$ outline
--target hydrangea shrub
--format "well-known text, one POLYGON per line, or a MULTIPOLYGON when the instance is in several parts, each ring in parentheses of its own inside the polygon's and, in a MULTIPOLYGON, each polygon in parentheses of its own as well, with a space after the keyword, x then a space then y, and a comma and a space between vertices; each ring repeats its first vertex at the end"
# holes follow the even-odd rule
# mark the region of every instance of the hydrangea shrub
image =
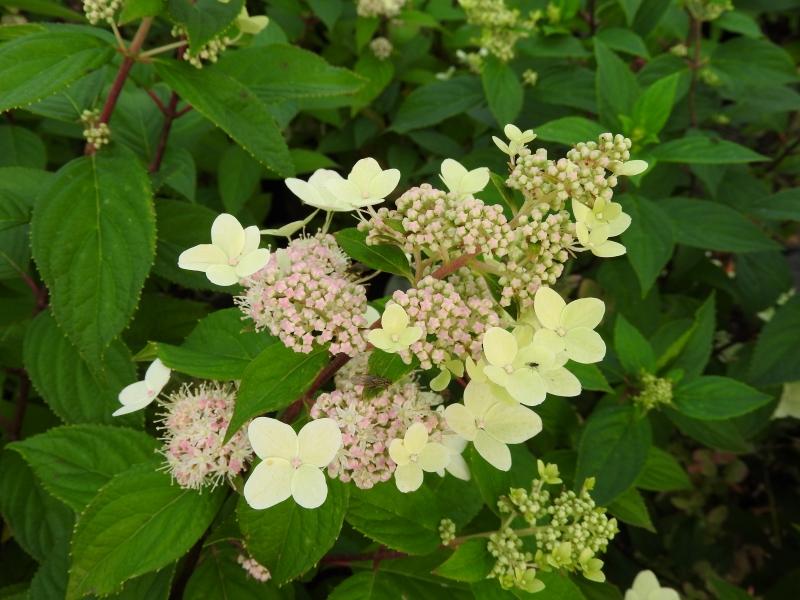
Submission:
POLYGON ((2 598, 328 598, 346 600, 410 598, 624 600, 791 598, 799 582, 797 442, 800 318, 792 267, 797 241, 798 103, 795 0, 768 6, 745 0, 561 1, 479 0, 87 0, 80 3, 23 0, 3 8, 0 36, 0 320, 2 598))

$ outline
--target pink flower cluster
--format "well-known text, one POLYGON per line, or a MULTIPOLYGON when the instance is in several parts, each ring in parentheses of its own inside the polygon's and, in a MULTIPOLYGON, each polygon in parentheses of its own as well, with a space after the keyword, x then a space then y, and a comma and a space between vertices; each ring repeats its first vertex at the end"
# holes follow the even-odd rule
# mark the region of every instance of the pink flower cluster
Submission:
POLYGON ((321 344, 329 343, 332 354, 343 353, 352 356, 365 350, 366 344, 363 332, 367 325, 365 316, 367 300, 365 287, 353 281, 348 271, 349 262, 331 235, 319 234, 312 237, 299 238, 292 241, 287 248, 273 253, 267 265, 245 281, 246 294, 236 300, 241 309, 255 324, 258 330, 266 329, 281 340, 285 346, 297 352, 310 353, 314 343, 321 344))
POLYGON ((556 211, 563 209, 567 200, 573 198, 593 207, 595 198, 601 197, 610 201, 618 179, 609 170, 612 164, 627 161, 630 156, 631 141, 622 135, 613 136, 609 133, 600 134, 597 142, 580 143, 568 152, 566 157, 556 160, 549 159, 546 150, 540 148, 533 152, 527 148, 522 149, 506 182, 508 186, 521 191, 527 199, 534 200, 548 205, 556 211))
POLYGON ((336 390, 319 396, 311 411, 312 419, 330 417, 339 424, 343 438, 343 445, 333 462, 328 467, 328 474, 345 482, 353 481, 359 488, 368 489, 379 483, 390 479, 396 467, 388 454, 388 445, 394 438, 402 438, 409 426, 415 422, 423 422, 436 440, 444 427, 443 416, 434 408, 443 401, 440 396, 431 392, 423 392, 411 378, 400 381, 370 396, 366 379, 368 354, 364 353, 351 361, 336 375, 336 390))
POLYGON ((253 558, 244 554, 238 554, 237 561, 247 573, 252 578, 262 583, 267 581, 272 577, 268 569, 259 563, 253 558))
POLYGON ((166 413, 162 415, 159 427, 162 431, 164 446, 161 451, 167 459, 167 468, 180 486, 184 488, 197 489, 208 486, 214 487, 226 478, 230 480, 239 474, 252 457, 252 451, 243 429, 236 433, 226 445, 222 443, 233 412, 236 392, 232 384, 204 383, 197 386, 187 384, 169 396, 166 413))
POLYGON ((501 256, 505 254, 508 242, 507 235, 510 229, 500 205, 486 204, 475 197, 457 198, 453 195, 434 188, 427 183, 407 190, 396 202, 396 209, 380 208, 369 221, 359 223, 359 229, 368 231, 367 240, 369 244, 383 244, 388 243, 400 246, 405 252, 412 253, 419 248, 425 248, 429 254, 453 258, 463 254, 483 253, 487 255, 501 256), (401 232, 393 224, 402 225, 401 232))
POLYGON ((441 366, 447 361, 454 358, 464 361, 468 355, 476 360, 480 357, 482 336, 485 330, 501 323, 491 300, 484 295, 463 297, 452 283, 427 276, 420 281, 414 289, 394 292, 392 299, 404 309, 410 318, 410 323, 422 328, 424 335, 407 350, 399 353, 405 362, 410 362, 412 354, 418 358, 422 369, 430 369, 433 365, 441 366))

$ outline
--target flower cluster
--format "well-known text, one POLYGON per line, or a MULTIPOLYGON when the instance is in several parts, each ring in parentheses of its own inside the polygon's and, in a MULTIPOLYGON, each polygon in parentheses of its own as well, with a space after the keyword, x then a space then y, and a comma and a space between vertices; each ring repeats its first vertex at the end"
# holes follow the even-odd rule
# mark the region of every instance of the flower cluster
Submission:
POLYGON ((735 9, 732 0, 685 0, 685 5, 687 9, 695 19, 702 21, 712 21, 718 19, 724 13, 735 9))
POLYGON ((356 9, 358 16, 365 17, 394 17, 398 15, 406 3, 406 0, 358 0, 356 9))
POLYGON ((272 577, 268 569, 259 563, 252 557, 244 554, 239 554, 237 557, 237 561, 251 578, 263 583, 267 581, 272 577))
MULTIPOLYGON (((459 4, 465 10, 468 24, 480 27, 480 37, 473 42, 484 51, 484 55, 488 53, 505 62, 512 60, 515 55, 514 49, 517 42, 534 34, 536 30, 537 21, 542 17, 539 11, 531 12, 524 18, 518 9, 509 9, 504 0, 459 0, 459 4)), ((476 54, 472 54, 465 57, 465 62, 479 69, 482 63, 481 59, 475 60, 476 54)))
POLYGON ((671 588, 661 586, 655 574, 649 570, 645 570, 638 573, 635 578, 630 589, 625 592, 624 600, 681 600, 677 591, 671 588))
POLYGON ((393 46, 389 39, 382 37, 377 37, 372 40, 369 45, 370 49, 375 57, 382 61, 388 59, 391 55, 393 51, 393 46))
POLYGON ((382 481, 388 481, 394 473, 396 465, 389 455, 389 446, 392 440, 402 438, 413 423, 423 423, 434 438, 441 439, 443 420, 436 408, 442 401, 441 397, 432 393, 422 391, 416 382, 406 379, 379 390, 375 395, 370 396, 369 378, 366 374, 368 354, 358 355, 336 375, 336 390, 319 396, 311 411, 312 419, 327 417, 334 419, 342 430, 342 446, 335 458, 328 467, 328 475, 346 482, 352 481, 360 488, 367 489, 382 481))
POLYGON ((87 142, 97 149, 109 143, 111 133, 108 124, 100 121, 100 115, 98 110, 87 110, 82 111, 80 119, 84 126, 83 135, 87 142))
POLYGON ((181 487, 193 489, 217 485, 224 479, 231 480, 241 472, 252 457, 252 452, 243 432, 239 431, 226 444, 222 443, 233 412, 236 389, 231 384, 204 383, 197 386, 186 385, 170 395, 160 422, 164 444, 162 451, 167 461, 167 466, 173 477, 181 487))
POLYGON ((450 544, 455 539, 456 527, 455 523, 450 518, 443 518, 440 522, 438 529, 439 534, 442 544, 446 546, 450 544))
MULTIPOLYGON (((189 63, 197 69, 202 69, 205 63, 216 63, 221 55, 226 49, 234 44, 236 40, 226 35, 219 35, 206 42, 202 47, 192 53, 188 45, 183 49, 181 58, 189 63)), ((171 31, 171 36, 178 38, 186 38, 187 32, 183 27, 175 25, 171 31)))
POLYGON ((299 352, 309 353, 314 343, 322 344, 330 343, 330 351, 335 354, 341 352, 352 356, 367 349, 362 330, 367 326, 365 314, 367 310, 366 289, 355 282, 348 271, 349 261, 331 235, 319 234, 312 237, 303 237, 293 240, 286 249, 275 252, 264 267, 245 280, 245 294, 236 299, 244 314, 252 320, 259 331, 265 329, 279 338, 287 347, 299 352))
POLYGON ((639 393, 633 398, 633 402, 647 411, 663 406, 667 406, 672 403, 673 391, 673 385, 671 380, 658 377, 650 373, 642 372, 640 379, 641 388, 639 393))
POLYGON ((109 23, 113 22, 116 13, 122 5, 122 0, 84 0, 83 5, 84 12, 89 22, 93 25, 95 25, 102 21, 109 23))

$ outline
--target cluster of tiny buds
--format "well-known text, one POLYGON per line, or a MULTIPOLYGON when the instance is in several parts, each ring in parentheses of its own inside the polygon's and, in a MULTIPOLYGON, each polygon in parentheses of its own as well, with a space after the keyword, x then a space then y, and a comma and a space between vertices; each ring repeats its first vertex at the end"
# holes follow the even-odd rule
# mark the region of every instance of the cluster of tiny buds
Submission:
POLYGON ((526 69, 522 75, 522 79, 524 84, 530 87, 534 87, 537 84, 539 76, 537 72, 531 69, 526 69))
MULTIPOLYGON (((182 58, 196 68, 200 70, 205 62, 216 63, 221 53, 236 42, 234 39, 228 36, 221 35, 210 40, 205 44, 196 52, 191 52, 188 45, 185 48, 182 53, 182 58)), ((186 30, 179 26, 174 26, 171 31, 172 36, 178 38, 186 38, 186 30)))
POLYGON ((268 569, 259 563, 253 558, 244 554, 238 554, 237 561, 250 577, 262 583, 267 581, 272 577, 268 569))
POLYGON ((386 37, 375 37, 370 43, 370 49, 376 58, 382 61, 388 59, 391 55, 393 51, 393 45, 386 37))
POLYGON ((537 582, 535 576, 536 572, 531 563, 534 557, 531 553, 523 550, 523 542, 513 528, 507 526, 490 535, 487 550, 495 558, 495 563, 487 577, 497 579, 503 589, 519 588, 532 592, 541 587, 541 582, 537 582))
POLYGON ((456 525, 450 518, 443 518, 440 522, 438 529, 439 534, 442 544, 446 546, 450 544, 456 537, 456 525))
POLYGON ((672 404, 673 392, 673 384, 671 380, 664 378, 660 378, 650 373, 642 372, 640 379, 641 388, 639 393, 633 399, 634 404, 641 407, 646 411, 652 410, 661 406, 668 406, 672 404))
MULTIPOLYGON (((474 42, 480 47, 483 53, 490 54, 505 62, 512 60, 515 55, 515 45, 521 39, 531 36, 535 31, 537 22, 541 16, 541 11, 533 11, 524 19, 518 9, 509 9, 504 0, 458 0, 464 10, 469 24, 479 26, 481 30, 480 35, 474 42)), ((478 65, 482 62, 482 55, 478 55, 478 65)), ((465 62, 471 62, 469 58, 465 62)))
POLYGON ((407 0, 359 0, 356 8, 358 16, 365 17, 394 17, 399 14, 407 0))
POLYGON ((93 25, 102 21, 110 23, 113 22, 116 13, 122 5, 122 0, 84 0, 83 4, 83 8, 88 21, 93 25))
POLYGON ((110 129, 108 124, 99 120, 99 112, 97 109, 91 110, 86 109, 81 114, 81 120, 84 126, 83 135, 87 142, 97 149, 109 143, 110 139, 110 129))

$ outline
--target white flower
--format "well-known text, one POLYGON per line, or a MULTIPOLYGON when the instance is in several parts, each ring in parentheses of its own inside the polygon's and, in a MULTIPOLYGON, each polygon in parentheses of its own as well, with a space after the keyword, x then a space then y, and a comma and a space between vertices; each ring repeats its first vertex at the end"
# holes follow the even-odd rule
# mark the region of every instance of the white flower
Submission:
POLYGON ((512 157, 516 156, 525 145, 535 139, 536 137, 532 130, 521 130, 513 124, 507 124, 504 128, 504 133, 509 140, 508 144, 501 140, 496 136, 492 136, 493 141, 500 150, 512 157))
POLYGON ((383 170, 374 158, 364 158, 355 163, 346 180, 341 178, 328 181, 326 185, 339 201, 348 204, 351 210, 380 203, 396 188, 400 179, 400 171, 396 169, 383 170))
POLYGON ((250 16, 245 5, 235 20, 236 25, 243 34, 257 34, 267 26, 269 21, 268 17, 263 15, 255 16, 250 16))
POLYGON ((310 177, 307 182, 296 178, 288 178, 284 181, 288 188, 305 204, 328 211, 350 211, 354 208, 348 203, 336 196, 330 188, 329 183, 343 181, 342 177, 334 171, 327 169, 317 169, 310 177))
POLYGON ((635 578, 631 588, 625 594, 625 600, 680 600, 679 594, 673 589, 660 586, 657 578, 653 572, 649 570, 643 570, 635 578))
MULTIPOLYGON (((462 454, 467 444, 467 440, 456 434, 444 434, 442 437, 442 445, 446 447, 450 453, 450 462, 445 468, 446 471, 455 477, 468 482, 471 478, 471 474, 467 463, 462 454)), ((444 470, 439 470, 438 474, 444 477, 444 470)))
POLYGON ((541 418, 534 412, 518 404, 500 399, 494 394, 491 383, 471 381, 464 391, 464 404, 452 404, 445 409, 445 416, 448 426, 459 435, 468 441, 472 441, 478 453, 488 462, 500 470, 507 471, 511 468, 511 454, 506 444, 522 443, 539 433, 542 428, 541 418))
POLYGON ((631 161, 613 163, 610 167, 610 169, 616 176, 634 176, 643 173, 648 167, 648 162, 641 160, 629 160, 631 161))
MULTIPOLYGON (((492 327, 485 332, 483 339, 484 354, 487 364, 482 369, 485 376, 491 381, 507 391, 515 401, 528 405, 535 405, 544 401, 547 389, 545 383, 537 371, 532 368, 531 364, 553 363, 554 358, 550 350, 545 347, 519 343, 517 336, 499 327, 492 327)), ((523 331, 519 329, 515 333, 521 336, 523 331)))
POLYGON ((447 388, 453 375, 457 377, 463 377, 464 371, 464 365, 459 359, 450 359, 445 362, 438 375, 431 380, 429 384, 430 389, 437 392, 441 391, 447 388))
POLYGON ((403 439, 395 439, 390 443, 388 451, 391 458, 397 465, 394 475, 396 486, 401 492, 405 493, 417 490, 423 483, 423 471, 435 472, 447 467, 451 458, 450 451, 440 443, 428 441, 428 430, 423 423, 415 422, 407 430, 403 439))
POLYGON ((782 393, 778 404, 772 417, 774 419, 788 417, 800 419, 800 381, 796 381, 783 384, 782 393))
POLYGON ((490 170, 486 167, 480 167, 473 170, 468 170, 458 162, 449 158, 442 161, 441 168, 440 178, 446 186, 456 197, 461 198, 475 194, 483 190, 490 180, 490 170))
POLYGON ((577 200, 573 200, 573 212, 578 223, 584 223, 590 231, 598 227, 604 226, 608 226, 608 237, 615 237, 627 230, 631 223, 631 217, 622 211, 622 206, 618 203, 607 201, 602 198, 597 198, 592 208, 588 207, 577 200))
POLYGON ((226 286, 235 284, 241 279, 253 274, 265 266, 269 259, 269 250, 259 248, 260 234, 258 227, 254 226, 243 228, 237 219, 229 214, 223 213, 216 218, 211 229, 211 244, 201 244, 185 250, 179 257, 178 264, 181 269, 205 272, 208 280, 217 285, 226 286))
POLYGON ((591 251, 595 256, 607 258, 616 257, 625 254, 626 250, 622 244, 609 240, 610 235, 610 228, 606 225, 602 225, 595 228, 590 231, 585 223, 579 222, 576 225, 576 233, 579 243, 586 249, 591 251))
POLYGON ((419 326, 408 326, 409 318, 404 309, 400 305, 392 304, 387 306, 381 318, 381 328, 369 331, 368 340, 372 345, 386 352, 394 353, 405 349, 421 338, 423 331, 419 326))
POLYGON ((147 406, 155 399, 168 382, 171 370, 162 363, 160 359, 157 359, 149 365, 143 381, 138 381, 125 387, 119 394, 118 398, 122 406, 114 412, 112 416, 118 416, 134 412, 147 406))
POLYGON ((248 428, 248 438, 255 453, 262 461, 254 469, 245 484, 243 492, 247 503, 254 509, 266 509, 292 497, 299 506, 310 509, 322 506, 327 496, 327 484, 322 470, 332 461, 342 444, 342 435, 335 420, 327 418, 310 421, 297 433, 287 424, 272 418, 258 417, 251 422, 248 428))
POLYGON ((577 362, 587 364, 600 361, 605 356, 606 346, 601 336, 594 330, 603 318, 605 306, 601 300, 594 298, 581 298, 567 304, 559 294, 550 288, 541 286, 534 298, 534 310, 541 327, 534 335, 534 343, 545 347, 555 354, 564 352, 568 358, 577 362))

